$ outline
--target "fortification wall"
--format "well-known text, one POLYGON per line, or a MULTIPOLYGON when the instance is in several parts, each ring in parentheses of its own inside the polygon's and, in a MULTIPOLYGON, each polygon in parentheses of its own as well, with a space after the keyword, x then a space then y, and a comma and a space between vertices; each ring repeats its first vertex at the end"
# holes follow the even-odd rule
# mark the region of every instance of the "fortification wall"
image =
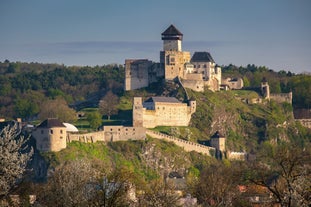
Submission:
POLYGON ((311 119, 296 119, 296 121, 300 122, 303 126, 308 128, 311 129, 311 119))
POLYGON ((94 143, 99 141, 106 142, 122 141, 133 140, 144 140, 146 137, 146 129, 143 127, 134 127, 114 126, 104 126, 104 130, 96 132, 80 134, 68 134, 67 137, 67 142, 76 141, 78 141, 88 143, 94 143))
POLYGON ((186 79, 182 80, 182 83, 185 88, 188 88, 194 91, 199 92, 204 92, 204 88, 205 84, 203 80, 184 80, 186 79))
POLYGON ((227 158, 230 160, 240 160, 242 161, 246 160, 247 154, 244 152, 228 152, 227 154, 227 158))
POLYGON ((270 94, 270 99, 271 99, 279 103, 280 103, 286 102, 292 104, 292 92, 288 93, 282 93, 274 94, 270 94))
POLYGON ((176 145, 182 147, 185 151, 189 152, 191 151, 195 151, 200 153, 205 154, 209 156, 211 155, 210 152, 211 151, 215 150, 215 148, 210 147, 192 142, 184 140, 171 136, 166 135, 161 133, 149 130, 146 130, 146 133, 150 136, 154 138, 161 139, 168 141, 174 142, 176 145))

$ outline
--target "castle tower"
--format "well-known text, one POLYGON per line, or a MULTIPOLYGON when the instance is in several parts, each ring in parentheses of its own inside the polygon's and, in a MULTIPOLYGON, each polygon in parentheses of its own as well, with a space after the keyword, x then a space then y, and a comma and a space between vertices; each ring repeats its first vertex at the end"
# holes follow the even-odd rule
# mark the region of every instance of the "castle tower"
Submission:
POLYGON ((183 35, 174 25, 170 25, 161 35, 162 35, 163 45, 163 51, 182 51, 182 41, 183 35))
POLYGON ((262 96, 266 99, 270 100, 270 90, 268 82, 267 82, 266 78, 263 78, 261 84, 261 90, 262 96))
POLYGON ((210 141, 211 147, 217 148, 215 149, 222 152, 224 152, 226 148, 225 142, 226 138, 222 135, 218 132, 220 131, 216 131, 214 135, 212 136, 210 141))
POLYGON ((191 98, 189 101, 190 113, 192 114, 196 112, 196 100, 195 102, 194 98, 191 98))
POLYGON ((134 97, 133 110, 133 127, 143 127, 143 109, 142 98, 140 97, 134 97))
POLYGON ((179 77, 183 78, 184 74, 184 70, 185 64, 186 63, 190 62, 190 52, 183 52, 182 49, 182 43, 183 35, 174 25, 170 25, 161 35, 162 35, 163 45, 163 51, 160 52, 160 61, 161 65, 163 65, 165 73, 165 80, 173 80, 177 77, 179 77))

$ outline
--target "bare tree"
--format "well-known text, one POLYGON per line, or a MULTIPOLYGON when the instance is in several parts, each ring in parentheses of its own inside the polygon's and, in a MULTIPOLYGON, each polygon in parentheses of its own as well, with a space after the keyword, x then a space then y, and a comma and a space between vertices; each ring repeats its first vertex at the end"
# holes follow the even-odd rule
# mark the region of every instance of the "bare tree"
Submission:
POLYGON ((39 114, 39 118, 42 120, 44 120, 48 118, 57 118, 62 122, 72 122, 76 120, 77 119, 75 110, 69 107, 67 103, 63 98, 59 97, 53 100, 49 100, 43 103, 39 114))
POLYGON ((310 148, 301 149, 293 146, 278 146, 276 149, 266 150, 258 156, 257 160, 249 164, 250 173, 248 171, 249 179, 250 181, 258 185, 266 187, 273 195, 277 203, 280 203, 282 207, 285 206, 289 207, 296 206, 311 206, 311 192, 310 188, 311 184, 311 165, 310 148))
POLYGON ((201 173, 200 179, 197 183, 194 194, 198 199, 199 203, 203 206, 232 206, 234 201, 239 197, 239 193, 237 190, 237 186, 241 179, 237 176, 238 172, 237 168, 230 167, 225 165, 221 163, 216 163, 205 168, 201 173))
POLYGON ((180 206, 179 203, 180 196, 175 192, 175 187, 172 183, 168 182, 165 182, 161 180, 155 180, 148 185, 143 195, 140 199, 140 204, 141 206, 160 207, 175 207, 180 206))
POLYGON ((74 160, 61 165, 56 168, 54 174, 49 178, 48 182, 44 185, 42 190, 38 194, 38 201, 41 205, 52 206, 66 206, 70 207, 79 206, 87 206, 90 198, 94 193, 94 189, 91 184, 96 183, 97 179, 100 173, 93 168, 88 160, 74 160))
POLYGON ((108 91, 106 95, 100 100, 99 105, 99 110, 102 115, 107 115, 109 121, 112 114, 113 115, 114 115, 118 113, 118 108, 117 108, 119 101, 119 99, 117 95, 113 94, 113 92, 112 91, 108 91))
POLYGON ((0 200, 5 197, 15 189, 22 179, 23 175, 26 170, 27 164, 30 160, 33 154, 33 149, 28 147, 27 142, 29 137, 26 138, 22 136, 19 128, 16 124, 12 126, 8 125, 0 131, 0 200))

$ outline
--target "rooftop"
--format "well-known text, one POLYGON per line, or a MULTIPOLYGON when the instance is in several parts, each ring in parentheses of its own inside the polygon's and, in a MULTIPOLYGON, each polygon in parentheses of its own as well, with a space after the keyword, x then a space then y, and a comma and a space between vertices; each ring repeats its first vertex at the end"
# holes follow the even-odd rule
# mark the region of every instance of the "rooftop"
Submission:
POLYGON ((215 62, 212 57, 210 53, 208 52, 195 52, 192 57, 191 60, 191 62, 213 62, 213 63, 215 62))
POLYGON ((56 118, 48 118, 39 125, 38 128, 46 128, 61 127, 67 127, 56 118))
POLYGON ((161 35, 171 35, 173 36, 177 35, 181 35, 181 36, 183 35, 175 26, 171 24, 161 35))
POLYGON ((144 102, 155 102, 153 103, 157 102, 172 103, 179 103, 181 102, 176 99, 177 98, 171 97, 152 97, 148 99, 144 102))

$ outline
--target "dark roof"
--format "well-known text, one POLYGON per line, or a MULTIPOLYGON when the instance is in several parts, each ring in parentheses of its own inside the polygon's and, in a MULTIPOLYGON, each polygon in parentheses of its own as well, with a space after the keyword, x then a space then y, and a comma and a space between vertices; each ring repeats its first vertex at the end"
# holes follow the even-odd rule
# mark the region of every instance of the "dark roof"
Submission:
POLYGON ((181 36, 183 35, 175 26, 171 24, 161 35, 165 35, 166 37, 166 35, 170 36, 181 35, 181 36))
POLYGON ((158 102, 173 103, 180 103, 176 98, 172 97, 152 97, 148 99, 144 102, 155 102, 153 103, 158 102))
POLYGON ((56 118, 48 118, 39 125, 38 128, 46 128, 61 127, 66 127, 65 125, 56 118))
POLYGON ((210 138, 223 138, 224 136, 222 134, 221 135, 219 131, 214 132, 216 133, 210 138))
POLYGON ((195 52, 191 59, 191 62, 213 62, 213 63, 215 62, 209 52, 195 52))

